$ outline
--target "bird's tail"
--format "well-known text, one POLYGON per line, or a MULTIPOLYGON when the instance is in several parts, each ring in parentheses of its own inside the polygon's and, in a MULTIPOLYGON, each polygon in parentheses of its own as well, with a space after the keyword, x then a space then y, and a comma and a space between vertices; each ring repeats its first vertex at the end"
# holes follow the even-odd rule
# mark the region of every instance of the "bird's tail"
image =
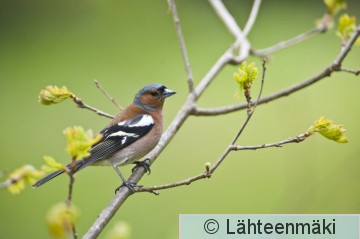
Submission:
MULTIPOLYGON (((57 171, 56 171, 39 180, 39 181, 32 185, 33 188, 36 188, 49 181, 61 174, 65 172, 64 170, 59 170, 57 171)), ((84 167, 80 167, 84 164, 84 159, 80 159, 82 160, 78 160, 76 163, 75 169, 72 171, 75 173, 79 171, 79 170, 83 168, 84 167)), ((71 165, 72 164, 70 164, 66 165, 67 168, 70 169, 71 165)))

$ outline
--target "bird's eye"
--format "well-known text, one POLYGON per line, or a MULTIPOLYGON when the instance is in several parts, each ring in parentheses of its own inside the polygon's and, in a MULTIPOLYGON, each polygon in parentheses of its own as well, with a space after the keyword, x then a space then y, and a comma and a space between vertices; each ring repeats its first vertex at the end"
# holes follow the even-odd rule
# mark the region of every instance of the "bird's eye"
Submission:
POLYGON ((155 97, 159 96, 159 93, 157 91, 153 91, 149 93, 151 94, 151 95, 155 97))

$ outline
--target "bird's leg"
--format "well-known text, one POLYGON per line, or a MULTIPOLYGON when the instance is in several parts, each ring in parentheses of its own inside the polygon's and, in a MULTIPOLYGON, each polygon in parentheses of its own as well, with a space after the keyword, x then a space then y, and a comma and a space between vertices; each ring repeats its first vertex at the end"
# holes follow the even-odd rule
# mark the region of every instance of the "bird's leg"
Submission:
POLYGON ((132 168, 132 174, 136 168, 140 166, 144 168, 145 169, 145 173, 148 173, 148 176, 151 172, 150 167, 150 159, 148 158, 144 159, 146 160, 141 161, 137 161, 132 164, 136 164, 136 166, 132 168))
POLYGON ((135 192, 135 187, 141 187, 139 184, 139 186, 132 182, 128 182, 123 176, 120 171, 117 167, 118 166, 113 165, 113 167, 122 180, 123 182, 117 189, 116 187, 115 194, 116 194, 122 186, 126 186, 127 187, 133 192, 135 192))

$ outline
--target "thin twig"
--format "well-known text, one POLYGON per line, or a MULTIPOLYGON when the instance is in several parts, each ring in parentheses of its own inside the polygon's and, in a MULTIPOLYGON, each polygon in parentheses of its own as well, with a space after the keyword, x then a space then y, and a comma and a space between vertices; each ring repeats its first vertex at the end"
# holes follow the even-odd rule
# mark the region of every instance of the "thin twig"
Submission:
POLYGON ((210 174, 206 172, 195 176, 191 177, 187 179, 173 183, 168 184, 151 186, 147 187, 142 187, 137 189, 136 192, 153 192, 157 190, 162 190, 177 187, 185 185, 189 185, 193 182, 200 180, 200 179, 209 178, 211 174, 210 174))
POLYGON ((8 172, 8 170, 7 169, 3 169, 1 170, 0 171, 0 178, 7 174, 8 172))
POLYGON ((265 76, 266 67, 265 66, 265 60, 263 63, 263 73, 262 78, 261 85, 257 99, 257 100, 254 105, 252 110, 248 114, 246 119, 239 131, 234 138, 230 144, 226 149, 221 156, 213 166, 209 169, 208 169, 203 173, 184 180, 177 182, 169 184, 157 186, 143 187, 137 189, 137 192, 152 192, 156 190, 158 190, 176 187, 184 185, 188 185, 193 182, 201 179, 208 178, 209 178, 216 169, 219 166, 229 153, 230 151, 234 150, 234 144, 237 140, 245 128, 253 114, 259 100, 260 99, 263 88, 265 76))
POLYGON ((254 0, 254 2, 248 19, 245 25, 243 32, 244 35, 247 36, 251 30, 254 24, 256 19, 257 19, 258 12, 261 4, 261 0, 254 0))
POLYGON ((69 170, 66 170, 66 172, 69 176, 69 183, 68 194, 66 202, 66 204, 69 208, 71 205, 73 189, 74 179, 75 181, 74 174, 74 170, 76 166, 76 158, 73 158, 71 162, 71 165, 69 170))
POLYGON ((0 188, 6 188, 13 184, 15 184, 19 181, 23 179, 25 175, 23 173, 18 175, 16 176, 18 177, 11 177, 6 180, 7 181, 1 182, 0 183, 0 188))
POLYGON ((263 71, 260 89, 259 92, 257 99, 254 105, 252 110, 248 112, 247 116, 244 122, 237 133, 234 138, 231 142, 230 144, 223 153, 221 157, 216 161, 214 165, 210 168, 209 173, 211 173, 212 174, 220 165, 225 159, 232 149, 233 146, 240 136, 246 127, 250 120, 253 114, 254 113, 262 94, 266 71, 265 60, 263 62, 262 68, 263 66, 263 71))
POLYGON ((74 224, 70 225, 72 226, 72 231, 73 239, 77 239, 78 237, 77 236, 77 232, 74 224))
POLYGON ((324 32, 326 28, 322 25, 321 26, 313 28, 307 32, 303 33, 288 40, 280 42, 273 46, 263 49, 255 50, 257 49, 251 49, 251 54, 255 55, 256 56, 265 57, 275 52, 279 51, 288 47, 294 45, 312 37, 320 33, 324 32))
MULTIPOLYGON (((70 180, 69 183, 69 185, 68 194, 66 202, 66 205, 70 210, 72 202, 73 187, 75 179, 74 175, 74 171, 76 166, 76 157, 73 157, 71 161, 71 164, 70 169, 65 172, 69 175, 70 180)), ((71 227, 72 235, 74 239, 77 239, 77 234, 75 225, 72 221, 71 227)))
MULTIPOLYGON (((190 116, 195 106, 195 103, 221 70, 227 65, 232 58, 232 48, 230 48, 217 60, 200 82, 198 86, 194 90, 194 94, 189 94, 186 100, 178 112, 178 113, 162 136, 158 144, 153 151, 145 157, 150 159, 148 164, 152 165, 158 156, 172 139, 188 117, 190 116)), ((104 208, 83 238, 96 238, 101 232, 121 206, 132 193, 133 192, 126 187, 121 187, 108 206, 104 208)), ((137 167, 129 178, 129 181, 136 183, 143 177, 145 170, 141 167, 137 167)))
POLYGON ((187 75, 187 80, 190 94, 194 91, 194 87, 193 76, 190 64, 190 61, 188 56, 184 38, 183 35, 179 17, 178 16, 175 0, 168 0, 168 3, 172 13, 174 22, 175 24, 177 34, 179 41, 184 64, 186 73, 187 75))
POLYGON ((339 70, 339 71, 344 72, 350 73, 356 75, 356 76, 360 74, 360 70, 354 70, 342 68, 340 69, 339 70))
POLYGON ((306 133, 301 134, 293 138, 289 138, 275 143, 264 144, 251 146, 239 146, 233 145, 231 148, 231 150, 237 151, 242 150, 254 150, 267 148, 276 147, 281 147, 286 144, 293 143, 299 143, 303 141, 308 137, 310 136, 310 134, 306 132, 306 133))
MULTIPOLYGON (((67 207, 70 208, 71 206, 72 195, 74 180, 74 176, 72 172, 69 174, 70 178, 69 189, 68 196, 66 202, 67 207)), ((72 231, 72 235, 74 239, 77 239, 77 233, 75 224, 72 221, 71 229, 72 231)))
MULTIPOLYGON (((356 29, 356 30, 346 45, 342 48, 340 52, 333 62, 327 67, 319 73, 306 80, 272 94, 264 97, 259 100, 258 104, 262 104, 270 102, 279 98, 287 96, 291 94, 309 86, 317 82, 326 77, 329 77, 332 73, 337 71, 341 71, 341 66, 342 62, 346 56, 350 51, 357 38, 360 34, 360 25, 356 29)), ((221 107, 213 108, 206 109, 197 107, 193 109, 192 114, 196 116, 211 116, 231 113, 232 112, 248 108, 246 103, 239 103, 239 104, 221 107)))
POLYGON ((79 98, 72 94, 71 97, 72 98, 74 103, 77 104, 78 107, 83 109, 87 109, 94 112, 99 115, 102 116, 106 117, 111 119, 115 117, 114 116, 104 112, 84 103, 81 98, 79 98))
POLYGON ((230 61, 232 57, 231 50, 232 49, 228 49, 223 55, 219 57, 215 64, 214 64, 195 89, 195 100, 199 99, 199 98, 205 90, 220 72, 230 61))
MULTIPOLYGON (((228 49, 218 60, 201 81, 199 85, 195 89, 195 94, 189 94, 187 99, 170 125, 162 137, 157 147, 149 154, 146 156, 150 159, 149 163, 151 164, 155 161, 157 157, 171 140, 179 129, 194 110, 195 104, 196 101, 215 77, 224 67, 228 63, 234 58, 228 49)), ((86 234, 83 238, 96 238, 101 232, 121 206, 132 193, 127 187, 121 187, 118 192, 108 206, 104 208, 86 234)), ((145 171, 142 167, 138 167, 132 174, 128 181, 137 183, 145 173, 145 171)), ((248 53, 245 49, 242 56, 236 59, 242 59, 248 53)), ((229 147, 224 153, 225 157, 232 150, 229 147)))
MULTIPOLYGON (((255 150, 268 148, 275 147, 281 147, 286 144, 293 143, 299 143, 303 141, 308 137, 311 135, 306 132, 304 133, 299 135, 293 138, 289 138, 275 143, 265 144, 250 146, 241 146, 231 145, 226 149, 221 157, 222 158, 227 156, 229 152, 233 151, 246 150, 255 150)), ((209 178, 215 170, 216 168, 214 170, 213 166, 209 171, 205 171, 204 173, 188 178, 177 182, 161 185, 158 185, 138 188, 136 192, 153 192, 157 190, 161 190, 173 188, 186 185, 189 185, 194 182, 202 179, 209 178)))
POLYGON ((100 90, 118 109, 123 110, 125 109, 114 99, 116 98, 114 98, 108 93, 107 92, 97 80, 94 80, 94 83, 99 90, 100 90))
POLYGON ((232 35, 237 39, 239 35, 241 35, 243 34, 240 28, 233 17, 228 11, 224 5, 221 0, 209 0, 209 2, 217 14, 218 16, 223 22, 232 35))
POLYGON ((266 69, 266 62, 267 61, 263 60, 262 69, 263 69, 262 73, 262 77, 261 84, 258 96, 256 101, 254 105, 251 108, 251 102, 249 102, 247 108, 249 109, 247 115, 247 117, 245 121, 240 129, 234 138, 230 145, 234 145, 237 140, 244 130, 251 118, 257 106, 262 94, 264 84, 266 69))
MULTIPOLYGON (((205 90, 210 83, 221 70, 228 62, 230 58, 227 50, 217 61, 201 81, 199 85, 195 89, 194 94, 189 94, 187 99, 182 106, 167 129, 163 134, 158 144, 153 151, 145 157, 150 159, 148 164, 152 165, 158 156, 172 139, 188 117, 192 114, 189 113, 195 108, 195 102, 205 90)), ((108 206, 104 208, 83 238, 85 239, 90 238, 96 238, 101 232, 121 206, 132 193, 133 192, 126 187, 121 187, 108 206)), ((137 167, 128 180, 131 182, 137 183, 144 175, 145 171, 142 167, 137 167)))
POLYGON ((360 25, 358 25, 355 31, 348 41, 345 45, 346 46, 342 47, 341 52, 338 56, 333 63, 332 68, 335 71, 337 71, 341 69, 341 64, 344 59, 350 51, 352 46, 356 43, 355 42, 359 36, 360 34, 360 25))
POLYGON ((9 186, 9 182, 7 181, 3 181, 5 182, 0 182, 0 189, 7 188, 9 186))
POLYGON ((229 63, 234 64, 238 64, 245 60, 248 56, 250 52, 251 48, 250 43, 241 29, 238 25, 233 17, 226 8, 221 0, 209 0, 209 2, 219 17, 223 22, 233 36, 235 37, 236 41, 228 51, 227 54, 229 58, 229 63))

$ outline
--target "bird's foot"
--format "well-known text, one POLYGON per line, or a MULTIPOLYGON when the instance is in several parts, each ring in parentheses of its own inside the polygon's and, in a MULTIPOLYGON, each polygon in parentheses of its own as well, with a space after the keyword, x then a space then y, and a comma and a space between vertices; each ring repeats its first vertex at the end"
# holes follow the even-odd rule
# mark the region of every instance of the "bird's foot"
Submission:
POLYGON ((139 167, 143 167, 145 169, 145 173, 148 173, 148 176, 151 172, 150 167, 150 159, 148 158, 144 159, 146 160, 141 161, 137 161, 132 164, 136 164, 136 166, 132 168, 132 174, 136 168, 139 167))
POLYGON ((140 188, 144 186, 142 185, 137 185, 136 183, 132 182, 124 181, 126 182, 123 182, 120 186, 116 188, 115 193, 116 194, 120 189, 120 188, 124 186, 128 188, 132 191, 132 193, 136 192, 136 188, 140 188))

